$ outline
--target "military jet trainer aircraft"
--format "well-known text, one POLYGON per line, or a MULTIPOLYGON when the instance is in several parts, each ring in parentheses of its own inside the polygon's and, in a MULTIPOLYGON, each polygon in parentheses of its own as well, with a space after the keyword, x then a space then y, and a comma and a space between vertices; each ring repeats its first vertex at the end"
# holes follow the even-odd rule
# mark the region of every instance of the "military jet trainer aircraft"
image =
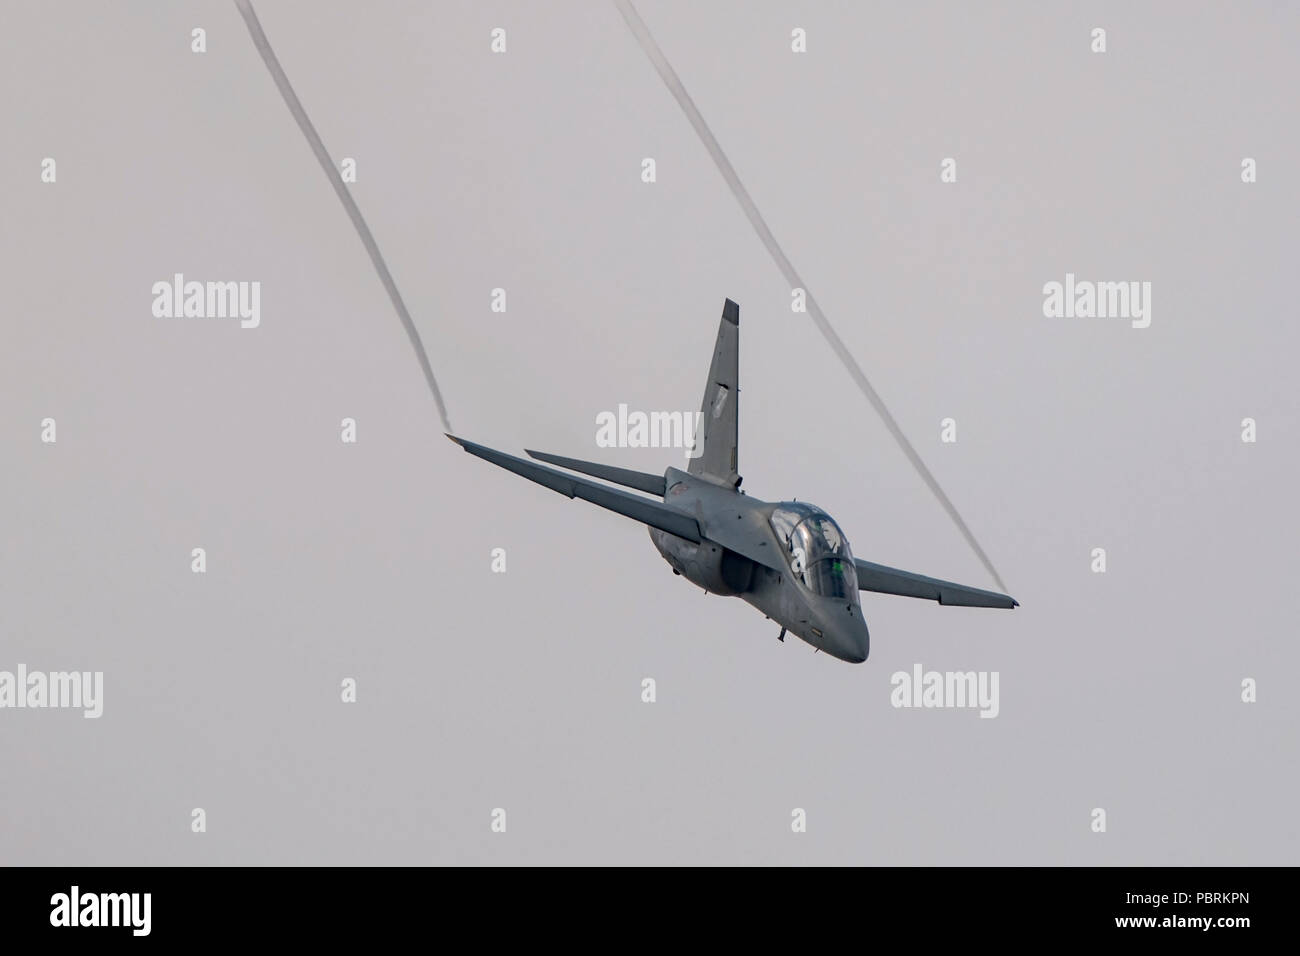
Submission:
POLYGON ((640 491, 655 498, 631 494, 448 435, 466 451, 571 498, 580 498, 646 524, 654 544, 675 572, 712 594, 738 596, 781 625, 778 641, 789 631, 840 660, 859 664, 869 656, 869 635, 856 592, 863 590, 934 600, 944 605, 1013 608, 1019 603, 1007 595, 932 578, 853 558, 846 536, 828 514, 813 505, 798 501, 765 502, 738 491, 742 480, 737 471, 738 304, 726 299, 702 404, 702 422, 695 440, 703 443, 685 472, 670 466, 662 476, 528 450, 529 457, 640 491))

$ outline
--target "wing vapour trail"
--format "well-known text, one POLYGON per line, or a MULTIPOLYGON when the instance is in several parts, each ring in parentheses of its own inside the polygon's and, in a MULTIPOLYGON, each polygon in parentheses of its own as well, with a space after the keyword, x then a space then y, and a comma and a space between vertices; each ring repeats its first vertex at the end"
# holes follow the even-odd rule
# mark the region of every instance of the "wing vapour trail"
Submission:
POLYGON ((346 210, 405 329, 437 407, 444 431, 453 432, 442 397, 421 338, 378 246, 359 209, 297 96, 273 51, 249 0, 234 0, 236 5, 263 60, 286 104, 311 147, 333 188, 346 210))
POLYGON ((848 349, 828 321, 819 305, 781 248, 701 114, 655 40, 629 0, 613 0, 640 46, 685 114, 766 248, 790 285, 805 290, 807 308, 821 334, 839 358, 857 385, 882 419, 896 442, 961 532, 965 539, 1002 590, 1006 588, 990 560, 950 500, 922 460, 848 349))

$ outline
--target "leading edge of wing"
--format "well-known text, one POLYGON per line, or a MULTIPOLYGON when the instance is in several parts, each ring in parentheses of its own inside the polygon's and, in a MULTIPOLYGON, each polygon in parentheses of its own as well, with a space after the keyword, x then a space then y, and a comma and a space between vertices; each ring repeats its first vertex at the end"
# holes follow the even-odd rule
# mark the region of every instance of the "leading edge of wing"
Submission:
POLYGON ((580 478, 447 434, 448 438, 469 453, 492 463, 570 498, 579 498, 697 544, 702 541, 702 534, 695 518, 677 511, 659 502, 631 494, 580 478))
POLYGON ((855 566, 860 590, 934 600, 943 605, 1002 608, 1009 609, 1018 606, 1019 602, 1005 594, 966 586, 861 560, 855 558, 855 566))

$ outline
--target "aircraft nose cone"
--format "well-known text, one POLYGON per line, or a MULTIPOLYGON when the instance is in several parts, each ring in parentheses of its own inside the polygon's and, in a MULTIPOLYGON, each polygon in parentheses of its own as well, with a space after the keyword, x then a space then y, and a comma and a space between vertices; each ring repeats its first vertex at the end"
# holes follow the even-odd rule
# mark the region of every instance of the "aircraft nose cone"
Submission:
POLYGON ((843 602, 834 602, 825 607, 821 616, 827 636, 831 638, 830 646, 825 649, 841 660, 851 663, 862 663, 867 659, 869 652, 869 632, 859 607, 854 607, 851 612, 845 606, 843 602))
POLYGON ((848 663, 863 663, 869 655, 869 634, 864 622, 860 629, 849 635, 847 652, 844 658, 848 663))

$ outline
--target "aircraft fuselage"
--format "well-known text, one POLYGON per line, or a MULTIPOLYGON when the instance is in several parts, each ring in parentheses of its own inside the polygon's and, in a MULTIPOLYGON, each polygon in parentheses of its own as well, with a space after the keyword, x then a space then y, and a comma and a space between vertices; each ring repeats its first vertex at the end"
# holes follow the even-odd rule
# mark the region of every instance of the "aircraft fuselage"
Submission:
MULTIPOLYGON (((855 580, 850 587, 814 587, 809 580, 809 568, 817 561, 814 555, 803 553, 790 539, 782 540, 772 519, 777 509, 800 508, 799 516, 825 514, 804 504, 767 502, 671 467, 665 473, 665 505, 695 518, 705 530, 719 522, 733 523, 761 547, 768 547, 785 559, 784 572, 762 565, 709 539, 696 543, 652 527, 648 530, 655 547, 675 571, 709 593, 739 597, 806 642, 840 660, 857 663, 868 658, 870 633, 863 617, 855 580)), ((844 559, 852 566, 847 541, 843 541, 844 559)))

